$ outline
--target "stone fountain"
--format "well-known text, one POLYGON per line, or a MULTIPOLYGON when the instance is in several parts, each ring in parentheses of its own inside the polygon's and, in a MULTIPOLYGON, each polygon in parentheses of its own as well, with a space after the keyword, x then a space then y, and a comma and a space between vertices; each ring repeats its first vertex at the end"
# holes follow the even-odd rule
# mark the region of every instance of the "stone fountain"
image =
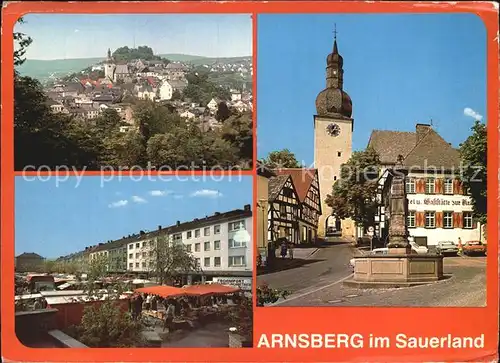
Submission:
POLYGON ((405 187, 405 179, 408 172, 403 166, 400 158, 388 177, 391 184, 389 196, 389 238, 387 246, 388 250, 387 254, 355 256, 354 276, 343 283, 349 287, 370 288, 380 287, 384 288, 395 287, 406 287, 435 282, 443 278, 443 256, 435 254, 418 254, 413 251, 408 241, 407 217, 408 211, 408 204, 405 187))

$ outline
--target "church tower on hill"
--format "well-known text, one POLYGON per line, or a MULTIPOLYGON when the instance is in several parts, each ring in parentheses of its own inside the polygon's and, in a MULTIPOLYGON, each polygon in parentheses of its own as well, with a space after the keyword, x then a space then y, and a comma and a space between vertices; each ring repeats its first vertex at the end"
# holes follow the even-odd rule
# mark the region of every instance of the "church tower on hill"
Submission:
POLYGON ((104 65, 105 77, 111 80, 113 80, 114 76, 114 73, 116 66, 111 54, 111 51, 108 47, 107 58, 104 65))
POLYGON ((331 194, 333 185, 340 177, 341 165, 349 160, 352 154, 352 138, 354 121, 352 117, 352 102, 350 97, 343 89, 344 80, 343 59, 338 50, 336 30, 334 30, 334 41, 332 53, 327 56, 326 77, 326 88, 319 93, 316 99, 316 114, 314 118, 314 163, 319 175, 320 195, 322 206, 322 214, 319 219, 318 228, 318 236, 335 235, 347 238, 355 237, 355 223, 351 220, 337 220, 332 214, 332 209, 326 205, 325 201, 328 194, 331 194))

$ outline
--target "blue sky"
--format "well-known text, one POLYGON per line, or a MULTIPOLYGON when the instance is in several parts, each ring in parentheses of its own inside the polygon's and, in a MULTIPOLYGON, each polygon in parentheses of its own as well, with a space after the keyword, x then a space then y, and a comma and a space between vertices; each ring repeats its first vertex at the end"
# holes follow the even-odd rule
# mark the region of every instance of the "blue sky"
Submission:
POLYGON ((180 14, 142 15, 102 15, 42 14, 29 14, 24 16, 25 24, 17 25, 15 31, 21 31, 32 37, 33 41, 26 53, 27 59, 60 59, 105 57, 108 48, 114 49, 124 46, 144 45, 150 46, 156 54, 178 53, 211 57, 249 56, 252 52, 252 23, 250 14, 180 14))
POLYGON ((16 255, 25 252, 34 252, 50 258, 79 251, 86 246, 120 238, 127 234, 137 233, 141 230, 155 230, 159 225, 167 226, 180 221, 187 221, 220 212, 243 208, 247 204, 252 204, 252 177, 195 177, 191 180, 186 176, 176 180, 172 176, 134 177, 135 181, 127 177, 115 177, 110 182, 108 177, 89 176, 78 179, 74 177, 68 178, 60 177, 59 184, 55 177, 38 179, 34 182, 32 177, 16 177, 15 205, 16 221, 15 227, 16 245, 16 255))
POLYGON ((434 127, 446 140, 456 146, 469 135, 474 118, 464 114, 474 112, 485 117, 486 109, 486 30, 480 18, 471 14, 379 15, 364 14, 360 15, 345 14, 339 15, 319 14, 277 15, 265 14, 258 17, 257 89, 258 153, 260 159, 272 151, 287 148, 308 165, 313 162, 313 116, 315 112, 315 97, 325 86, 326 57, 332 51, 334 23, 336 23, 339 52, 344 58, 344 89, 352 97, 354 125, 353 148, 359 150, 366 147, 371 131, 375 129, 414 131, 416 123, 428 123, 432 118, 434 127))

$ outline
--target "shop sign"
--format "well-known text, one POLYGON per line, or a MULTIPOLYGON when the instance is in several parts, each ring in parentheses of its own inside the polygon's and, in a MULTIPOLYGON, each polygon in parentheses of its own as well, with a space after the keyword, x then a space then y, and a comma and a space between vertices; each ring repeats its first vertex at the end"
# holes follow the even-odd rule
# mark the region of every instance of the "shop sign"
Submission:
POLYGON ((469 198, 464 198, 461 200, 451 200, 444 198, 427 198, 423 199, 409 199, 408 204, 411 205, 427 205, 450 206, 469 206, 473 204, 471 199, 469 198))
POLYGON ((250 278, 227 277, 226 277, 215 277, 211 280, 215 283, 219 283, 219 284, 231 286, 240 288, 241 290, 250 291, 252 290, 252 279, 250 278))

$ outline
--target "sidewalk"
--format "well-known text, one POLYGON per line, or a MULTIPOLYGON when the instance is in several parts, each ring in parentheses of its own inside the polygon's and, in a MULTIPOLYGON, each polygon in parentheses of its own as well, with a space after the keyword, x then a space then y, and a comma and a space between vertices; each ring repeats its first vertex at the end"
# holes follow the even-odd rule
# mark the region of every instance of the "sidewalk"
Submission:
POLYGON ((276 258, 271 268, 265 267, 258 268, 257 274, 261 275, 281 271, 291 269, 305 265, 309 259, 311 259, 314 255, 319 249, 319 247, 309 247, 305 248, 294 248, 294 258, 292 259, 288 256, 284 259, 279 256, 279 250, 276 251, 276 258))

